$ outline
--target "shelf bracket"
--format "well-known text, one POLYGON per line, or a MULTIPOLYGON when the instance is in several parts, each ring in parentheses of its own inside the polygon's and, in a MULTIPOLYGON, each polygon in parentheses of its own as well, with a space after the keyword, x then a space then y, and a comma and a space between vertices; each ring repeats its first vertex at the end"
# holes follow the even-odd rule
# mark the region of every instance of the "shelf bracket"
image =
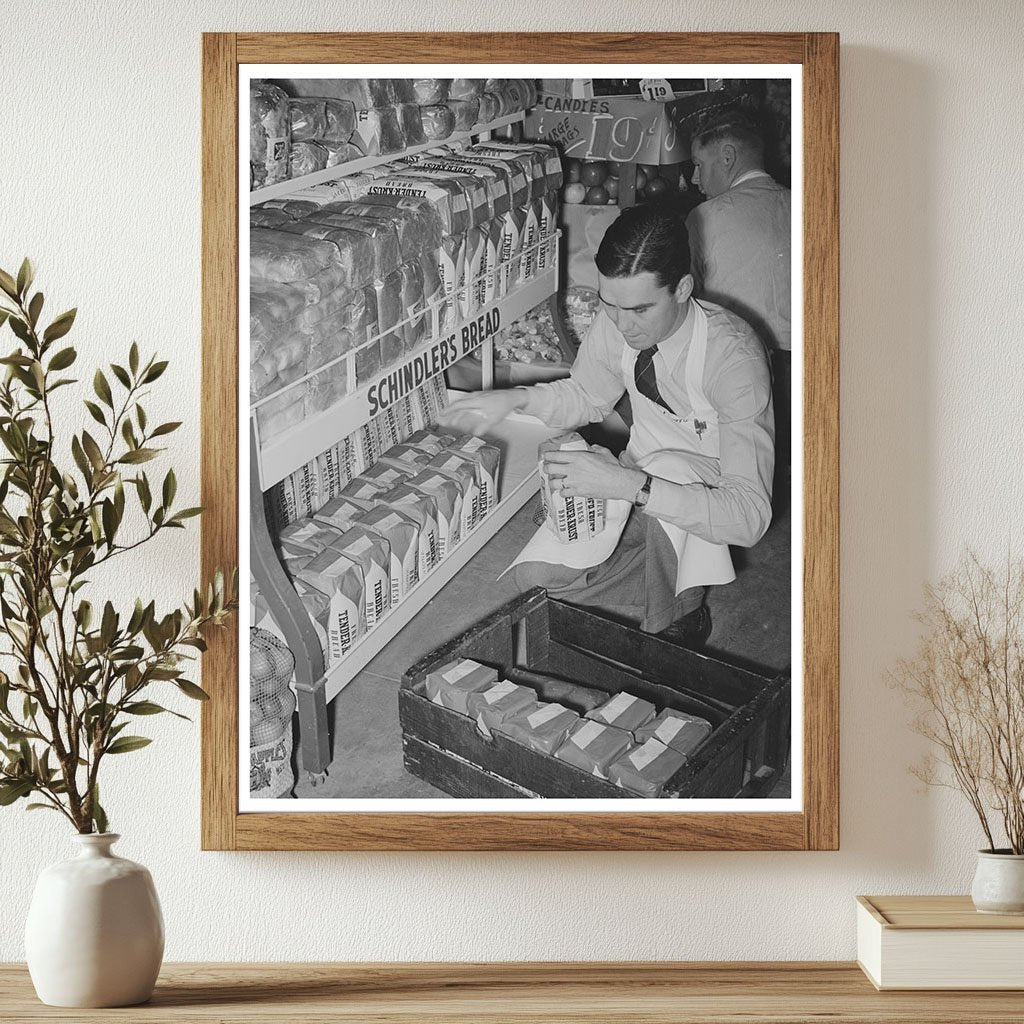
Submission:
POLYGON ((265 514, 264 497, 260 488, 255 433, 250 429, 250 563, 252 575, 295 659, 295 682, 298 704, 301 763, 304 770, 312 775, 324 774, 330 762, 330 748, 325 691, 325 664, 320 642, 307 612, 279 561, 271 540, 265 514))

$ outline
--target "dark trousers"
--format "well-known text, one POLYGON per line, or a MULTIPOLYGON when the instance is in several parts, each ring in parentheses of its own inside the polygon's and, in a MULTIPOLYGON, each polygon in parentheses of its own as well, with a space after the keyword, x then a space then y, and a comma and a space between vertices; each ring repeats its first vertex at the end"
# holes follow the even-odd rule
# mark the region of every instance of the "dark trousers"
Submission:
POLYGON ((699 607, 707 588, 697 587, 675 594, 677 558, 667 536, 656 520, 634 509, 631 513, 619 542, 609 558, 600 565, 581 570, 561 565, 542 562, 529 562, 518 565, 512 570, 515 583, 522 593, 536 586, 544 587, 551 597, 606 613, 640 627, 644 631, 654 633, 662 631, 674 621, 699 607))

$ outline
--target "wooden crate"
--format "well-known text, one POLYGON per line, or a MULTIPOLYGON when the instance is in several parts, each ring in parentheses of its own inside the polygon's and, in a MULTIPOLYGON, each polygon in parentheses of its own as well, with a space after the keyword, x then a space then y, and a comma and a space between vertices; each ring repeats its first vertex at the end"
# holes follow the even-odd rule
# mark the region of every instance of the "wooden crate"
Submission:
POLYGON ((433 703, 424 696, 425 675, 459 656, 496 667, 500 677, 534 686, 531 671, 613 694, 624 690, 653 703, 660 710, 667 707, 708 719, 714 731, 665 786, 665 797, 731 798, 764 796, 778 780, 789 756, 790 710, 789 673, 775 676, 729 664, 707 654, 694 652, 593 613, 549 598, 538 588, 518 598, 420 660, 405 673, 399 695, 405 769, 452 796, 467 798, 636 798, 615 785, 501 735, 483 738, 472 719, 433 703))

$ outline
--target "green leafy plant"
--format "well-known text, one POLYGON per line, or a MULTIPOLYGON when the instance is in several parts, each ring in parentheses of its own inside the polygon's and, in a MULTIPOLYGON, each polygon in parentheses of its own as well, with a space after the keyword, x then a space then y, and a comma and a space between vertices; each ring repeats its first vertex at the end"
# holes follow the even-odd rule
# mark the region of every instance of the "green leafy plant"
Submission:
POLYGON ((150 698, 159 687, 173 687, 191 699, 206 700, 207 694, 185 674, 206 645, 202 636, 208 627, 224 625, 236 606, 237 574, 227 583, 219 570, 204 592, 196 590, 191 601, 162 615, 140 598, 124 613, 108 601, 88 601, 90 573, 151 541, 164 530, 181 529, 201 508, 175 508, 176 478, 169 468, 158 487, 141 467, 160 456, 159 440, 180 427, 176 421, 150 425, 141 402, 168 364, 153 357, 143 361, 134 342, 124 363, 96 370, 85 407, 96 427, 59 437, 51 396, 78 380, 65 374, 77 363, 76 350, 60 341, 71 331, 77 310, 63 312, 42 329, 43 293, 32 293, 34 269, 26 259, 15 277, 0 270, 0 329, 6 321, 18 341, 13 351, 1 358, 0 422, 0 667, 14 667, 10 675, 0 670, 0 806, 37 798, 28 808, 49 808, 64 814, 80 833, 109 830, 100 800, 99 771, 105 757, 139 750, 152 739, 126 731, 138 719, 163 713, 187 718, 150 698))

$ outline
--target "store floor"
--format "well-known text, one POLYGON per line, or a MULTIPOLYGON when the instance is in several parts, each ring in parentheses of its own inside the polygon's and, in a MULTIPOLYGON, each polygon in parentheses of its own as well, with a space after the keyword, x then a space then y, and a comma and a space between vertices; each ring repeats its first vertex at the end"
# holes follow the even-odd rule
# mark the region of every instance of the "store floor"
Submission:
MULTIPOLYGON (((495 580, 537 528, 532 519, 538 500, 531 500, 376 658, 328 706, 334 756, 325 780, 314 786, 300 769, 295 795, 301 798, 437 798, 446 794, 404 771, 397 694, 402 673, 425 653, 457 635, 510 600, 516 592, 508 580, 495 580)), ((733 551, 738 578, 731 584, 713 589, 709 598, 714 627, 708 649, 732 660, 780 670, 790 663, 790 517, 786 509, 779 510, 766 536, 753 549, 733 551)), ((774 791, 779 796, 789 795, 788 771, 774 791)))

